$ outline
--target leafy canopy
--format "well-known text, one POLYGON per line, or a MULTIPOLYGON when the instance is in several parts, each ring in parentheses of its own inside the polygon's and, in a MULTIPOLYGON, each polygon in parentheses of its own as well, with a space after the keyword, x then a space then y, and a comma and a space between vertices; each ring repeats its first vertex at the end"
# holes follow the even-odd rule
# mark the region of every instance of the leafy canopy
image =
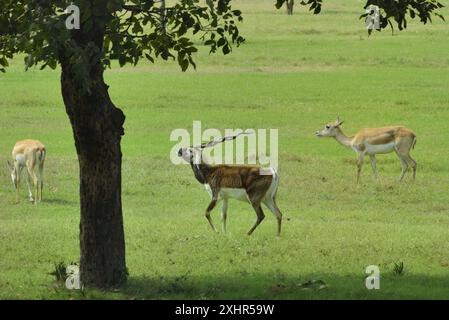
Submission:
POLYGON ((21 53, 26 55, 25 62, 27 68, 34 66, 56 68, 58 62, 70 65, 77 80, 87 86, 91 67, 100 63, 105 67, 110 67, 112 60, 118 60, 120 66, 131 64, 135 65, 143 58, 153 62, 157 58, 177 60, 182 70, 195 65, 192 54, 198 50, 190 38, 197 33, 203 44, 209 47, 211 53, 221 50, 225 55, 232 51, 232 44, 239 45, 245 40, 239 33, 237 23, 243 20, 240 10, 233 10, 230 4, 231 0, 188 0, 170 1, 171 5, 166 7, 165 0, 58 0, 54 1, 36 0, 0 0, 0 71, 5 71, 4 67, 8 66, 8 59, 12 59, 15 54, 21 53), (80 9, 80 30, 67 30, 66 19, 71 16, 71 12, 64 12, 72 3, 80 9))
MULTIPOLYGON (((157 58, 177 60, 182 70, 195 65, 192 55, 198 49, 191 39, 192 35, 199 34, 203 44, 209 47, 212 54, 220 49, 225 55, 232 51, 232 44, 239 45, 244 41, 236 24, 242 20, 241 11, 231 9, 230 0, 186 0, 170 1, 171 5, 166 7, 165 0, 60 0, 53 1, 39 0, 0 0, 0 71, 4 71, 14 54, 24 53, 26 67, 36 66, 56 68, 58 62, 67 61, 73 68, 75 78, 82 82, 89 78, 89 69, 100 62, 105 67, 110 67, 112 60, 118 60, 120 66, 131 64, 135 65, 143 58, 153 62, 157 58), (69 15, 63 11, 72 3, 79 7, 81 14, 81 30, 68 30, 64 22, 69 15)), ((423 23, 431 22, 434 15, 444 19, 438 10, 444 6, 436 0, 367 0, 365 8, 375 4, 381 8, 380 19, 380 28, 393 27, 393 21, 401 30, 407 27, 407 17, 418 18, 423 23)), ((322 0, 304 0, 299 3, 307 7, 315 14, 321 13, 322 0)), ((276 0, 275 6, 279 8, 288 0, 276 0)), ((366 13, 359 18, 367 17, 366 13)))
MULTIPOLYGON (((367 0, 364 9, 368 8, 371 5, 376 5, 381 9, 380 16, 380 28, 383 29, 389 25, 393 30, 393 22, 397 25, 399 30, 407 29, 407 16, 413 19, 417 16, 423 24, 425 24, 432 21, 432 16, 434 15, 444 20, 444 18, 438 11, 438 9, 443 8, 443 4, 436 0, 367 0)), ((299 4, 309 7, 309 11, 313 11, 314 14, 318 14, 321 12, 322 0, 302 0, 299 4)), ((276 0, 276 8, 281 8, 287 0, 276 0)), ((360 18, 364 18, 368 16, 369 13, 365 13, 360 16, 360 18)))

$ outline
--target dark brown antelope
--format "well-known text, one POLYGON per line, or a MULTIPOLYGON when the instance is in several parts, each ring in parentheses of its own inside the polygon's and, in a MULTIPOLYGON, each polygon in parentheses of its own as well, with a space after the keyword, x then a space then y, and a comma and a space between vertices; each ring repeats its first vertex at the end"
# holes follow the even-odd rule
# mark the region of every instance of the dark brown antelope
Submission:
POLYGON ((403 126, 395 126, 376 128, 366 128, 359 131, 355 136, 349 137, 344 134, 340 128, 343 122, 338 117, 335 122, 327 124, 323 130, 315 132, 317 137, 333 137, 341 144, 354 150, 358 154, 357 167, 357 183, 359 183, 362 166, 366 155, 370 155, 372 168, 374 174, 377 180, 378 175, 375 155, 389 153, 394 151, 400 159, 402 166, 402 171, 399 180, 402 181, 409 165, 412 169, 412 176, 415 180, 417 164, 410 156, 410 150, 414 148, 417 138, 413 131, 403 126))
POLYGON ((202 150, 216 145, 227 140, 234 140, 238 135, 234 135, 196 147, 184 148, 179 149, 178 155, 191 165, 195 177, 200 183, 204 185, 211 197, 211 201, 208 206, 205 215, 212 229, 216 231, 215 227, 212 221, 210 214, 218 202, 223 201, 222 208, 222 226, 223 232, 226 232, 226 223, 228 204, 228 199, 235 199, 248 202, 252 205, 256 213, 257 217, 256 221, 252 228, 247 232, 250 236, 265 217, 261 204, 265 204, 275 216, 277 221, 277 235, 280 235, 281 229, 282 214, 276 204, 275 198, 279 182, 279 176, 274 168, 262 168, 258 166, 236 165, 211 165, 205 162, 202 155, 202 150))
POLYGON ((36 203, 42 200, 43 178, 43 171, 46 152, 45 147, 40 141, 34 140, 23 140, 16 143, 12 151, 13 163, 7 161, 8 167, 17 195, 17 203, 19 200, 19 196, 20 182, 22 170, 26 167, 27 171, 27 183, 30 201, 36 203), (35 193, 34 198, 31 190, 30 179, 35 188, 35 193), (36 167, 37 169, 37 175, 36 172, 36 167))

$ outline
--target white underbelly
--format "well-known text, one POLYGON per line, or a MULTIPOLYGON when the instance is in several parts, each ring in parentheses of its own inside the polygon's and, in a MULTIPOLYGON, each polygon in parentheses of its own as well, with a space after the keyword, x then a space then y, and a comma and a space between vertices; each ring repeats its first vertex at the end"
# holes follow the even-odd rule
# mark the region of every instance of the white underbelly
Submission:
POLYGON ((389 142, 391 143, 375 145, 365 143, 366 153, 369 154, 376 154, 389 153, 393 151, 395 146, 395 143, 393 142, 389 142))
MULTIPOLYGON (((218 197, 219 201, 221 199, 234 199, 242 201, 248 202, 248 196, 245 190, 246 189, 238 188, 222 188, 219 193, 218 197)), ((212 197, 212 192, 210 186, 207 184, 205 184, 205 187, 211 197, 212 197)))
POLYGON ((15 158, 15 159, 20 166, 25 166, 26 162, 25 157, 25 155, 21 154, 17 154, 15 158))

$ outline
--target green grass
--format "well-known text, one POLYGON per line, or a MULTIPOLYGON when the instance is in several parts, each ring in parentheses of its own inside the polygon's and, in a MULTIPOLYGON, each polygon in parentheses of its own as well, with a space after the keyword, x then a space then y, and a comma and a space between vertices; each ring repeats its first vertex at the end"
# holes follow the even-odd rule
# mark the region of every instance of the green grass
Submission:
MULTIPOLYGON (((37 138, 44 142, 48 150, 44 202, 36 207, 28 203, 24 186, 21 204, 14 204, 15 195, 5 167, 0 172, 0 298, 64 299, 71 298, 169 299, 176 298, 360 299, 449 298, 449 195, 447 191, 449 178, 448 140, 449 90, 448 25, 437 20, 431 25, 409 24, 408 30, 392 36, 388 30, 368 38, 362 21, 358 20, 363 4, 343 0, 326 2, 320 15, 315 17, 299 6, 292 18, 274 8, 273 1, 239 0, 234 4, 246 14, 241 29, 248 42, 228 56, 210 56, 204 47, 197 55, 198 70, 181 73, 175 63, 161 62, 108 71, 106 77, 113 100, 127 115, 123 143, 123 201, 129 280, 127 286, 117 292, 107 293, 87 289, 84 293, 66 291, 50 274, 58 262, 79 261, 79 229, 78 166, 70 125, 62 104, 58 71, 23 71, 22 59, 18 57, 5 75, 0 75, 0 163, 5 163, 15 142, 24 138, 37 138), (271 213, 250 238, 245 235, 256 216, 248 205, 234 201, 230 203, 227 234, 212 234, 204 215, 209 196, 196 181, 188 166, 173 166, 169 160, 169 152, 174 143, 169 141, 169 133, 176 128, 192 128, 192 120, 200 120, 208 128, 279 128, 280 184, 277 201, 284 214, 283 233, 280 238, 275 237, 276 223, 271 213), (315 138, 313 133, 338 115, 346 120, 343 128, 349 135, 363 127, 403 124, 417 132, 418 142, 412 154, 418 163, 417 181, 397 183, 401 165, 394 154, 378 156, 378 166, 382 179, 380 183, 373 181, 369 164, 365 165, 361 185, 355 186, 355 154, 338 145, 335 141, 315 138), (381 289, 368 291, 364 286, 367 265, 379 265, 381 274, 381 289), (304 290, 299 285, 310 280, 323 280, 328 286, 322 290, 304 290), (399 274, 396 266, 402 263, 404 271, 399 274)), ((219 225, 219 208, 213 212, 214 222, 219 225)))

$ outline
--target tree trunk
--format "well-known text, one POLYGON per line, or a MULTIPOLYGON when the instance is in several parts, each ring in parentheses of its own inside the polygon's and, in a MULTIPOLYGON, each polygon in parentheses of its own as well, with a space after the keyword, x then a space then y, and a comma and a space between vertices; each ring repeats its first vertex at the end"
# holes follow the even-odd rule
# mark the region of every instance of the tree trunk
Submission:
POLYGON ((79 161, 80 179, 80 208, 81 212, 80 227, 80 279, 84 285, 107 289, 117 287, 126 281, 127 272, 125 260, 125 248, 121 196, 121 167, 122 157, 120 143, 121 137, 124 133, 123 125, 125 117, 122 111, 114 106, 108 94, 108 88, 103 79, 103 69, 99 64, 91 69, 90 78, 93 82, 90 93, 83 93, 74 81, 74 75, 69 64, 62 62, 62 70, 61 83, 64 102, 72 127, 79 161))
POLYGON ((294 0, 288 0, 286 1, 287 13, 289 15, 293 15, 294 0))

